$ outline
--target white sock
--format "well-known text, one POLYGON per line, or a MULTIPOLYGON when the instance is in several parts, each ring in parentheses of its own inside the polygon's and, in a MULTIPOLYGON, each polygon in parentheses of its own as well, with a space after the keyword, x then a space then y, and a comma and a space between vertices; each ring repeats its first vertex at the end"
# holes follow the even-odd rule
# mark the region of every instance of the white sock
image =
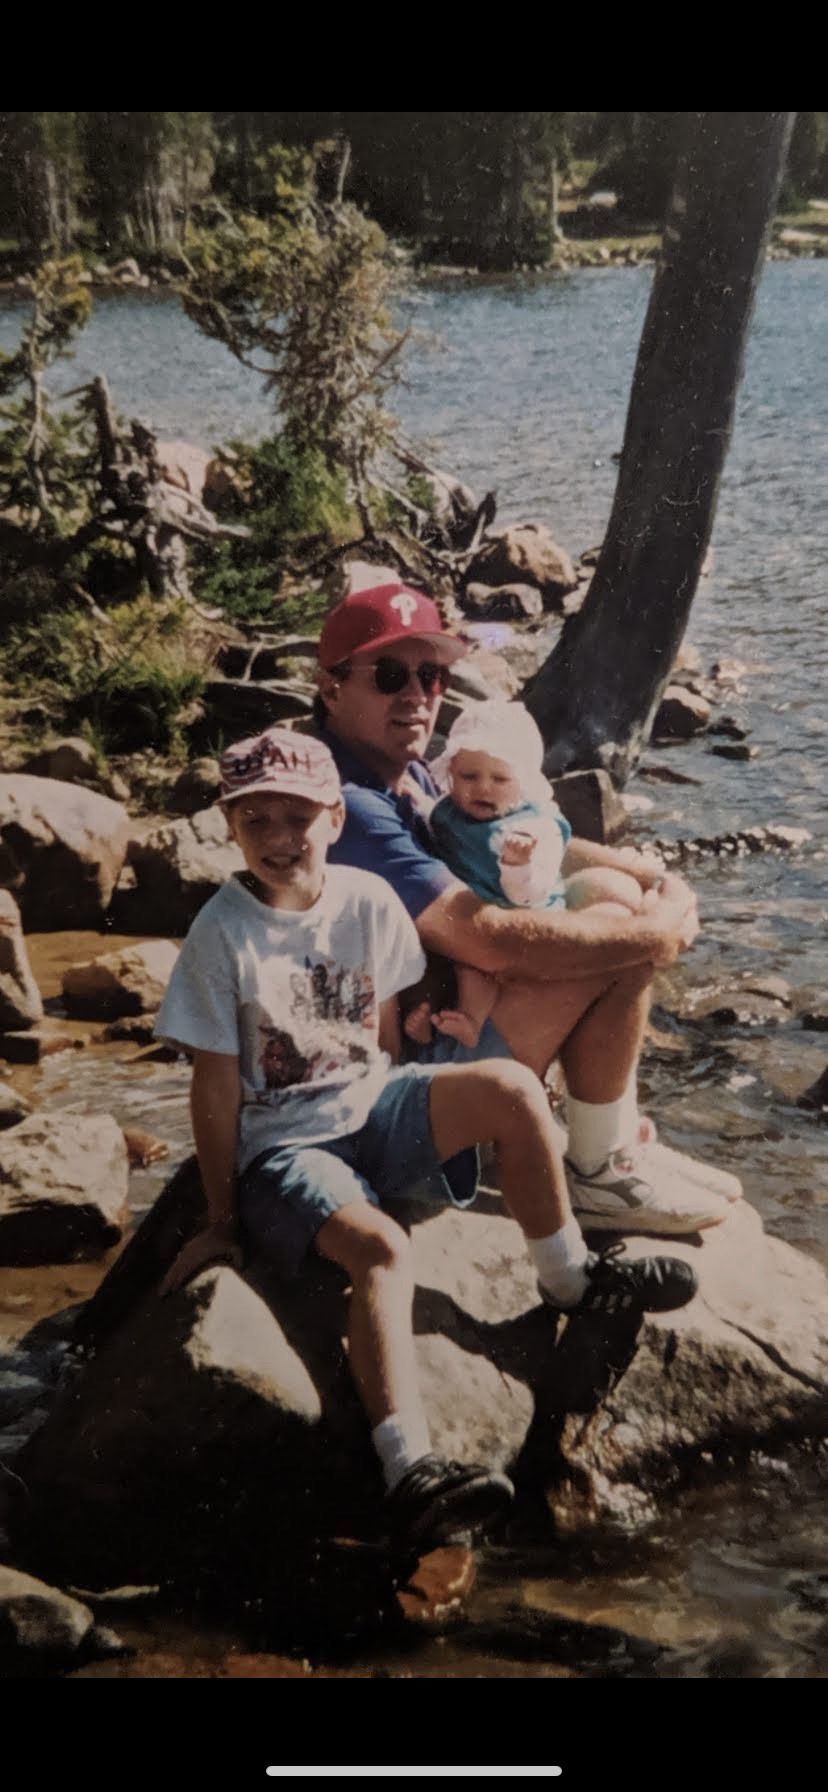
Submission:
POLYGON ((637 1140, 638 1116, 636 1083, 634 1077, 617 1101, 600 1104, 587 1103, 567 1094, 568 1148, 567 1156, 586 1174, 594 1173, 606 1162, 611 1152, 621 1147, 631 1145, 637 1140))
POLYGON ((392 1413, 372 1430, 372 1441, 380 1460, 387 1491, 391 1492, 410 1466, 430 1452, 430 1440, 428 1428, 424 1415, 417 1411, 405 1413, 392 1413))
POLYGON ((526 1239, 527 1250, 537 1270, 539 1282, 555 1299, 565 1305, 576 1304, 587 1287, 587 1279, 584 1270, 588 1252, 578 1221, 571 1214, 564 1226, 554 1233, 539 1239, 526 1239))

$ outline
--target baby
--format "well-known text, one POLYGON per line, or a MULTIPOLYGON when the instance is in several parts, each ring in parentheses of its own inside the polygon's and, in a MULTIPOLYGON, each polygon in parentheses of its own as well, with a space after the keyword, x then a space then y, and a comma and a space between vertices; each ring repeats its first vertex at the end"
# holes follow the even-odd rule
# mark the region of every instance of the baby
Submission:
MULTIPOLYGON (((616 868, 592 867, 565 878, 562 867, 571 829, 554 801, 542 772, 543 742, 533 719, 519 703, 494 700, 470 707, 453 724, 445 751, 429 768, 439 786, 448 790, 431 811, 430 824, 439 855, 482 900, 504 906, 540 908, 563 906, 574 909, 592 907, 608 912, 637 913, 645 899, 638 879, 616 868)), ((470 966, 457 965, 458 1009, 427 1013, 421 1007, 412 1011, 405 1028, 408 1036, 423 1042, 430 1036, 429 1023, 473 1048, 497 998, 497 980, 470 966)))

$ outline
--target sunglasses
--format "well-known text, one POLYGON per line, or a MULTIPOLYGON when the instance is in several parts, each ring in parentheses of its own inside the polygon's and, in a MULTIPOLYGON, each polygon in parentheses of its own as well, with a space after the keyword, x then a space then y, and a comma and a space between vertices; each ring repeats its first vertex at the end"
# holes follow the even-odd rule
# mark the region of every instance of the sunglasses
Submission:
POLYGON ((387 695, 397 694, 406 689, 415 675, 425 693, 428 697, 436 690, 442 694, 447 690, 450 676, 450 667, 436 662, 424 661, 415 668, 411 668, 404 662, 392 656, 380 656, 376 661, 367 663, 364 669, 372 671, 375 688, 380 694, 387 695))

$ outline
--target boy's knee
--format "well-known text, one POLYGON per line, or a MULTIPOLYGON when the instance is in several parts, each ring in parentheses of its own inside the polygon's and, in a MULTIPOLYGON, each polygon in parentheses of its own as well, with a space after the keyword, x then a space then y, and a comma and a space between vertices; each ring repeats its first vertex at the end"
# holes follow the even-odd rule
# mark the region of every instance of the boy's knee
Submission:
POLYGON ((515 1060, 491 1060, 485 1067, 484 1085, 481 1089, 481 1110, 512 1118, 540 1111, 546 1107, 546 1099, 540 1080, 532 1070, 515 1060))
POLYGON ((352 1276, 359 1278, 378 1270, 392 1272, 408 1269, 411 1252, 410 1240, 401 1226, 388 1215, 378 1209, 368 1207, 360 1216, 361 1222, 349 1238, 347 1267, 352 1276))

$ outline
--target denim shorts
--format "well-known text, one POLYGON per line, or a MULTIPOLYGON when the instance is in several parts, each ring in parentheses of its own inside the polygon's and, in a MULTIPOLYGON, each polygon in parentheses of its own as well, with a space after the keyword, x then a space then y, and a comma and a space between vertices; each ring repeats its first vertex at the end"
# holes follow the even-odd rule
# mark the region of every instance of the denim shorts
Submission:
MULTIPOLYGON (((296 1275, 319 1229, 333 1213, 359 1199, 378 1207, 403 1196, 429 1206, 468 1205, 474 1198, 479 1168, 476 1148, 467 1149, 442 1165, 436 1155, 429 1118, 429 1093, 435 1065, 417 1062, 394 1070, 360 1130, 340 1138, 306 1145, 281 1146, 260 1155, 241 1174, 238 1195, 240 1224, 245 1241, 273 1267, 286 1276, 296 1275)), ((487 1050, 483 1056, 504 1055, 487 1050)), ((471 1054, 456 1061, 471 1061, 471 1054)))

